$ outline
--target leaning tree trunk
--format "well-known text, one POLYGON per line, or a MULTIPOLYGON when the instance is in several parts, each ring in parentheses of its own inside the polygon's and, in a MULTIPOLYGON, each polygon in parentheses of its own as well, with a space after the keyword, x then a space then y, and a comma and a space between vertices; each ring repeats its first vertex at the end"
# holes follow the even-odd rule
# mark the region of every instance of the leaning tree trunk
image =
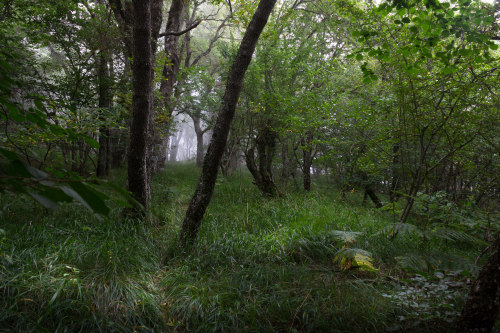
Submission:
POLYGON ((242 86, 245 73, 249 65, 259 37, 267 22, 269 16, 277 0, 261 0, 255 13, 244 35, 237 54, 228 77, 226 89, 215 125, 213 131, 211 141, 205 156, 201 175, 196 190, 188 208, 183 224, 180 238, 183 243, 190 242, 194 240, 201 225, 201 221, 212 196, 221 159, 224 152, 229 131, 242 86))
POLYGON ((491 256, 481 270, 478 277, 474 282, 465 304, 458 322, 458 331, 463 332, 491 332, 498 314, 500 303, 500 290, 499 286, 500 280, 500 233, 494 242, 491 256))
POLYGON ((375 204, 376 208, 381 208, 383 205, 379 198, 376 194, 374 190, 372 189, 370 185, 366 185, 365 188, 365 197, 368 196, 372 201, 375 204))
POLYGON ((151 107, 152 79, 151 30, 151 21, 150 0, 133 0, 134 7, 133 48, 133 61, 132 72, 133 86, 132 109, 132 120, 130 130, 130 140, 128 160, 128 175, 129 189, 136 200, 143 205, 146 210, 150 195, 150 188, 147 165, 147 155, 148 135, 151 107))

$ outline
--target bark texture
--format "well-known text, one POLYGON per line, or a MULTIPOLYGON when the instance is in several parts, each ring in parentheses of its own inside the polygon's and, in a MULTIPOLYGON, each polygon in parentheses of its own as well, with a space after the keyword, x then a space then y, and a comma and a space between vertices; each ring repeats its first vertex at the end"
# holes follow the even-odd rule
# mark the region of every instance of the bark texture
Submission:
POLYGON ((214 128, 212 138, 206 155, 205 156, 201 175, 194 195, 189 206, 184 220, 180 237, 183 243, 191 242, 196 238, 205 211, 210 201, 214 189, 218 171, 222 156, 224 152, 227 139, 230 127, 241 90, 245 73, 249 65, 259 37, 266 24, 270 14, 277 0, 261 0, 255 13, 244 35, 234 62, 229 75, 224 96, 222 102, 214 128))
POLYGON ((460 332, 475 332, 480 333, 485 332, 491 332, 499 311, 500 303, 500 290, 499 286, 500 280, 500 235, 497 235, 496 239, 493 245, 492 253, 487 262, 483 267, 474 283, 468 296, 460 317, 458 328, 460 332))
POLYGON ((151 105, 152 78, 151 15, 150 0, 133 0, 135 16, 133 30, 133 62, 132 69, 133 89, 132 112, 132 119, 130 131, 130 140, 128 162, 128 175, 129 189, 132 193, 133 197, 146 209, 148 204, 150 193, 150 188, 147 167, 147 155, 148 133, 150 119, 151 105))

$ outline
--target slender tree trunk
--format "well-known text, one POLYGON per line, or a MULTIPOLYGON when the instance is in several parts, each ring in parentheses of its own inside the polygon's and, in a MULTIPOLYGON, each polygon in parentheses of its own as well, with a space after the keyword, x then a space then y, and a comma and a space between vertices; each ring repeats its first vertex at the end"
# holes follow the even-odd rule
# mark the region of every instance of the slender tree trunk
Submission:
MULTIPOLYGON (((171 118, 174 108, 172 101, 172 97, 180 66, 180 61, 178 53, 178 44, 179 36, 170 34, 165 36, 164 44, 165 54, 165 63, 162 74, 162 78, 160 86, 160 91, 165 109, 167 114, 166 120, 161 123, 161 131, 157 131, 155 141, 156 169, 162 169, 166 161, 166 149, 168 145, 168 128, 172 122, 171 118)), ((173 0, 171 4, 165 30, 167 32, 176 32, 180 31, 183 23, 183 17, 185 6, 185 0, 173 0)))
POLYGON ((412 208, 415 201, 415 197, 416 197, 420 188, 421 182, 421 175, 422 171, 420 166, 417 170, 412 182, 410 189, 407 195, 407 200, 401 216, 399 222, 401 223, 405 223, 408 218, 412 208))
POLYGON ((256 141, 259 161, 259 171, 261 178, 261 186, 260 188, 262 193, 269 196, 275 196, 279 193, 273 179, 272 161, 274 157, 276 142, 276 138, 277 134, 266 125, 261 131, 256 141))
POLYGON ((201 167, 203 163, 204 145, 203 139, 204 133, 203 129, 201 127, 201 119, 195 115, 193 115, 189 114, 193 121, 196 137, 197 143, 196 164, 199 167, 201 167))
POLYGON ((397 202, 400 196, 401 195, 397 192, 400 191, 400 186, 401 178, 399 173, 398 170, 399 159, 400 149, 398 144, 393 145, 392 167, 392 171, 390 195, 390 202, 397 202))
POLYGON ((245 73, 249 65, 259 37, 267 22, 269 16, 277 0, 261 0, 255 13, 244 35, 229 75, 224 96, 215 125, 208 150, 205 156, 201 175, 194 195, 189 206, 184 220, 180 237, 183 243, 194 241, 197 235, 205 211, 211 199, 217 178, 217 174, 226 143, 229 131, 242 86, 245 73))
POLYGON ((150 193, 150 185, 148 181, 147 158, 148 132, 151 108, 152 78, 151 31, 151 21, 150 0, 133 0, 134 7, 133 46, 133 63, 132 70, 133 88, 132 111, 132 119, 130 131, 130 140, 128 160, 128 175, 129 189, 136 200, 143 205, 144 209, 147 209, 150 193))
POLYGON ((311 187, 311 174, 312 158, 311 149, 312 135, 308 133, 302 141, 303 161, 303 187, 305 191, 310 191, 311 187))
POLYGON ((110 108, 110 79, 109 75, 108 62, 104 53, 101 49, 98 59, 98 71, 99 93, 99 100, 98 104, 99 108, 99 119, 101 123, 99 131, 99 146, 96 173, 97 177, 107 176, 109 173, 108 160, 110 159, 109 155, 110 145, 110 131, 109 127, 106 123, 107 117, 105 110, 110 108))
POLYGON ((465 304, 458 322, 458 332, 482 332, 486 333, 492 331, 495 321, 498 315, 500 303, 500 233, 492 246, 492 252, 487 262, 482 268, 478 276, 474 282, 465 304))
POLYGON ((285 138, 283 138, 282 143, 282 153, 281 158, 282 156, 282 166, 281 179, 282 185, 286 185, 288 182, 290 175, 290 160, 289 153, 288 140, 285 138))
POLYGON ((262 179, 257 166, 255 159, 255 152, 253 148, 252 148, 245 152, 245 159, 246 165, 248 169, 252 175, 253 176, 255 185, 262 191, 261 189, 262 185, 262 179))
MULTIPOLYGON (((157 158, 158 158, 155 153, 155 138, 158 132, 155 126, 155 103, 154 94, 151 92, 150 99, 151 97, 148 130, 147 160, 148 176, 148 182, 150 185, 153 175, 159 171, 158 167, 157 158)), ((154 81, 155 71, 156 56, 157 43, 159 36, 162 20, 162 10, 163 0, 150 0, 151 24, 151 77, 154 81)))
POLYGON ((178 150, 179 147, 178 146, 182 137, 182 130, 179 130, 176 136, 170 136, 171 144, 169 156, 169 162, 175 162, 177 158, 178 150))
POLYGON ((380 208, 383 206, 379 198, 376 194, 374 190, 368 185, 365 188, 365 197, 368 196, 372 201, 375 204, 376 208, 380 208))

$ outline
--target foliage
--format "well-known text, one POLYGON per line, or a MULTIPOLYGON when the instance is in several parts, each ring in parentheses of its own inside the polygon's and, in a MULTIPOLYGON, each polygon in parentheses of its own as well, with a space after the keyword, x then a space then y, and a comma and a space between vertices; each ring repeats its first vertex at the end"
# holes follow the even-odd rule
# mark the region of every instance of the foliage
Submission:
MULTIPOLYGON (((98 190, 75 174, 66 172, 62 170, 52 170, 54 176, 31 165, 20 158, 11 148, 18 148, 15 142, 8 138, 7 142, 0 142, 0 163, 1 167, 0 176, 0 192, 10 191, 29 195, 46 208, 55 209, 62 203, 74 201, 78 202, 97 214, 108 215, 110 209, 105 201, 110 198, 102 190, 98 190)), ((43 98, 36 95, 32 97, 34 106, 26 110, 13 99, 14 89, 21 87, 20 83, 11 77, 12 68, 7 61, 1 61, 0 66, 0 105, 3 111, 0 115, 5 122, 12 122, 35 129, 45 133, 66 136, 67 140, 74 141, 82 138, 95 148, 99 146, 95 140, 85 134, 80 134, 49 121, 45 118, 43 98)), ((111 183, 96 180, 92 182, 107 188, 122 198, 114 201, 124 206, 137 205, 136 201, 131 197, 127 191, 111 183)), ((9 54, 4 54, 5 58, 9 60, 13 57, 9 54)))
MULTIPOLYGON (((29 201, 13 203, 4 193, 0 199, 11 204, 0 215, 5 235, 2 241, 0 281, 2 288, 0 299, 5 309, 0 318, 3 327, 15 330, 30 330, 83 329, 92 331, 104 327, 119 331, 128 331, 139 326, 145 331, 174 329, 180 331, 239 330, 265 331, 294 330, 384 331, 396 324, 408 329, 413 323, 408 320, 399 321, 400 317, 410 318, 412 313, 424 310, 424 303, 440 311, 449 303, 458 308, 463 297, 463 289, 450 286, 450 294, 440 287, 429 286, 436 294, 419 295, 413 290, 408 297, 422 305, 417 308, 400 307, 397 296, 388 303, 386 295, 396 295, 415 282, 399 280, 401 274, 388 252, 392 247, 395 253, 402 253, 414 244, 399 238, 393 241, 371 236, 391 222, 386 215, 360 206, 361 198, 353 196, 348 205, 342 202, 340 193, 331 190, 328 184, 320 183, 308 194, 289 192, 285 198, 262 199, 247 173, 237 174, 218 183, 214 201, 209 207, 197 246, 187 250, 180 247, 176 238, 183 218, 183 207, 188 201, 199 171, 194 165, 173 165, 156 179, 153 188, 153 224, 140 224, 119 218, 117 211, 112 211, 110 220, 99 221, 82 209, 66 206, 30 224, 32 212, 29 201), (338 249, 354 239, 359 247, 370 249, 373 260, 381 270, 376 274, 353 270, 343 271, 334 260, 338 249), (157 199, 160 193, 167 193, 162 200, 157 199), (171 190, 163 192, 165 182, 171 190), (352 232, 334 231, 349 228, 352 232)), ((450 324, 432 314, 422 318, 416 329, 432 332, 450 330, 450 324)), ((112 179, 122 181, 123 175, 115 174, 112 179)), ((443 243, 429 244, 429 251, 443 243)))
MULTIPOLYGON (((196 242, 183 248, 176 239, 199 172, 193 164, 172 164, 153 177, 151 205, 141 223, 122 217, 120 207, 136 204, 124 188, 126 171, 118 167, 126 159, 132 99, 128 47, 131 1, 6 0, 0 5, 0 306, 0 327, 13 331, 357 331, 388 331, 451 332, 468 284, 487 255, 492 236, 499 232, 500 155, 498 5, 475 0, 424 1, 400 0, 378 2, 346 0, 279 1, 259 41, 245 79, 215 191, 196 242), (260 148, 254 164, 277 185, 275 198, 261 196, 243 166, 243 158, 260 148), (108 181, 93 176, 102 154, 107 155, 106 169, 114 168, 108 181), (379 209, 364 207, 368 197, 374 201, 379 209)), ((203 23, 178 38, 179 71, 171 101, 160 101, 166 47, 158 40, 154 86, 155 139, 148 143, 149 161, 158 161, 157 151, 163 153, 174 115, 189 113, 200 137, 209 129, 243 31, 259 1, 199 0, 186 5, 185 25, 202 18, 203 23)))

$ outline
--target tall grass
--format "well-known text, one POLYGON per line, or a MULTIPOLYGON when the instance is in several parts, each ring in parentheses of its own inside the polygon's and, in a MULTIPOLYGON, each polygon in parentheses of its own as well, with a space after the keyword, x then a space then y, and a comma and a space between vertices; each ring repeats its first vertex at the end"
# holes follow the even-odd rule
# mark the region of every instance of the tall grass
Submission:
MULTIPOLYGON (((392 330, 449 331, 450 324, 433 317, 413 329, 400 317, 407 317, 410 310, 383 296, 399 292, 409 274, 398 265, 395 257, 412 250, 422 250, 422 244, 410 234, 389 240, 383 230, 393 223, 390 214, 361 206, 361 197, 354 193, 344 201, 330 184, 318 183, 310 194, 294 189, 277 198, 262 198, 247 173, 239 172, 231 177, 218 179, 213 200, 207 210, 197 242, 190 248, 182 248, 177 239, 184 213, 196 185, 199 170, 191 164, 169 165, 165 171, 154 179, 151 211, 146 221, 124 220, 116 210, 109 218, 100 220, 76 205, 67 205, 55 212, 47 212, 32 205, 29 200, 2 195, 1 228, 5 231, 0 242, 0 326, 5 331, 103 331, 147 331, 151 332, 180 331, 316 332, 321 331, 348 332, 371 332, 392 330), (355 245, 371 252, 376 266, 381 270, 377 273, 344 271, 334 257, 343 245, 333 236, 335 230, 364 232, 355 245)), ((111 178, 118 183, 123 182, 123 173, 117 173, 111 178)), ((459 306, 463 292, 449 302, 459 306)), ((428 242, 429 252, 441 244, 428 242)))

